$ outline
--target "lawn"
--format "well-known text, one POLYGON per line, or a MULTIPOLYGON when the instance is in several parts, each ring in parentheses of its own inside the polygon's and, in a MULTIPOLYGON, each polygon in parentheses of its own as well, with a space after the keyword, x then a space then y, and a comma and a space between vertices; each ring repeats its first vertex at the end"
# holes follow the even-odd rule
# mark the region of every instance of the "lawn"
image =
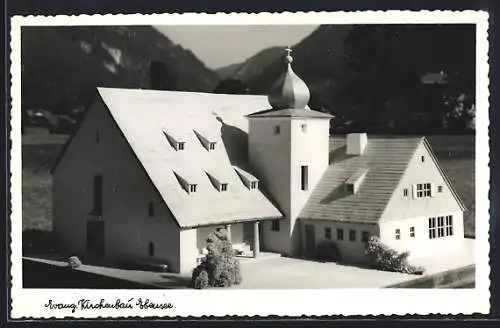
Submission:
MULTIPOLYGON (((22 187, 23 195, 23 229, 51 230, 51 185, 52 181, 50 171, 61 149, 66 137, 46 135, 36 137, 30 136, 23 140, 23 183, 22 187)), ((474 136, 430 136, 429 140, 440 161, 441 165, 468 209, 464 215, 465 221, 465 234, 474 236, 475 226, 475 181, 474 150, 474 136)))

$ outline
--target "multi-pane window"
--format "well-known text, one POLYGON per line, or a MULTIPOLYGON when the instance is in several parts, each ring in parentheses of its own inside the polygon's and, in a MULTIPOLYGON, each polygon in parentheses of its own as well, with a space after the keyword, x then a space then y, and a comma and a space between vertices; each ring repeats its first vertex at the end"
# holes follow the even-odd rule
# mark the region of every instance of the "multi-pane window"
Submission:
POLYGON ((325 238, 327 239, 331 239, 331 228, 327 227, 325 227, 325 238))
POLYGON ((228 184, 226 183, 222 183, 220 187, 221 189, 221 191, 227 191, 228 184))
POLYGON ((190 184, 189 187, 189 191, 192 192, 196 192, 197 186, 196 184, 190 184))
POLYGON ((184 150, 185 142, 178 142, 177 145, 177 150, 184 150))
POLYGON ((428 197, 432 196, 431 195, 431 183, 424 183, 420 184, 417 184, 417 189, 416 187, 417 193, 417 198, 428 197))
POLYGON ((337 239, 341 241, 344 240, 344 230, 340 228, 338 229, 337 230, 337 239))
POLYGON ((400 229, 395 229, 395 238, 396 240, 400 240, 401 236, 401 234, 400 229))
POLYGON ((442 216, 429 218, 429 238, 432 239, 444 237, 453 235, 453 219, 451 215, 446 216, 442 216))
POLYGON ((433 218, 429 218, 429 239, 433 239, 436 238, 436 219, 434 216, 433 218))
POLYGON ((210 142, 209 145, 209 150, 214 150, 216 145, 216 143, 214 142, 210 142))
POLYGON ((446 232, 446 236, 450 236, 453 235, 453 218, 450 214, 449 216, 446 216, 445 226, 446 232))
POLYGON ((356 231, 354 230, 349 230, 349 241, 356 241, 356 231))
POLYGON ((408 197, 409 193, 408 189, 406 188, 404 188, 403 191, 403 195, 404 197, 408 197))
POLYGON ((280 221, 278 220, 273 220, 272 223, 271 230, 274 231, 279 231, 280 229, 280 221))
POLYGON ((368 231, 362 231, 362 242, 368 242, 369 236, 369 235, 368 231))
POLYGON ((257 187, 257 181, 251 181, 250 184, 250 189, 256 189, 257 187))
POLYGON ((441 216, 437 218, 438 224, 437 223, 438 234, 438 238, 444 236, 444 218, 445 217, 441 216))
POLYGON ((415 227, 410 227, 410 237, 414 238, 415 236, 415 227))
POLYGON ((442 193, 443 191, 443 186, 441 185, 439 185, 437 189, 438 193, 442 193))

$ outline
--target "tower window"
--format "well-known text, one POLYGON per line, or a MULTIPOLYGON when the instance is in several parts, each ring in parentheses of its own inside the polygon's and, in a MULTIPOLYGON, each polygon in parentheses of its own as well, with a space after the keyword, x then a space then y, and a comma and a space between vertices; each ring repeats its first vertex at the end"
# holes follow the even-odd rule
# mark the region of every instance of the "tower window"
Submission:
POLYGON ((308 166, 301 166, 301 190, 305 191, 308 190, 308 166))
POLYGON ((148 207, 148 216, 150 217, 154 217, 155 213, 154 203, 153 202, 149 202, 148 207))
POLYGON ((280 229, 280 221, 276 219, 277 220, 273 220, 272 223, 271 230, 274 231, 279 231, 280 229))
POLYGON ((274 128, 274 134, 276 135, 280 134, 280 126, 278 125, 277 124, 274 128))

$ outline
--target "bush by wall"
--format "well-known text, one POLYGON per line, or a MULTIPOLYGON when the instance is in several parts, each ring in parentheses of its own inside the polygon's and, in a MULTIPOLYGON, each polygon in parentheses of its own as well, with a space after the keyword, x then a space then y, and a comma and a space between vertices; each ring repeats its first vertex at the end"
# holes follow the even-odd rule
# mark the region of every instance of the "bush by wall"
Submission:
POLYGON ((393 249, 382 243, 378 237, 372 236, 369 240, 366 247, 366 251, 365 251, 371 265, 375 268, 379 270, 405 273, 422 275, 425 271, 423 267, 411 265, 408 261, 409 252, 403 252, 401 253, 393 249))
POLYGON ((339 250, 337 246, 334 242, 330 241, 324 241, 320 243, 319 243, 316 248, 316 258, 320 260, 327 261, 340 261, 341 259, 341 255, 339 250))
POLYGON ((201 262, 193 271, 191 283, 193 288, 200 289, 211 287, 227 287, 241 282, 240 264, 235 255, 236 255, 231 243, 227 237, 227 232, 223 229, 219 229, 209 234, 207 241, 207 248, 208 254, 203 258, 201 262))

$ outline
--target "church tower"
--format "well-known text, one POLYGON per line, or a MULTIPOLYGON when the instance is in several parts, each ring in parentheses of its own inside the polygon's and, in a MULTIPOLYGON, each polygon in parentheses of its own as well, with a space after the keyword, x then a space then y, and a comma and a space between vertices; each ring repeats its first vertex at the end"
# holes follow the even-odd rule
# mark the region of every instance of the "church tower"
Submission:
POLYGON ((267 222, 262 225, 263 246, 266 250, 279 252, 289 255, 297 255, 300 250, 300 227, 295 223, 301 210, 325 171, 329 164, 329 131, 331 115, 317 111, 308 108, 310 93, 308 88, 304 81, 299 78, 292 69, 291 49, 286 49, 287 68, 283 75, 278 79, 270 91, 268 97, 271 109, 248 115, 249 123, 249 156, 251 165, 258 172, 266 191, 284 215, 284 219, 277 222, 267 222))

